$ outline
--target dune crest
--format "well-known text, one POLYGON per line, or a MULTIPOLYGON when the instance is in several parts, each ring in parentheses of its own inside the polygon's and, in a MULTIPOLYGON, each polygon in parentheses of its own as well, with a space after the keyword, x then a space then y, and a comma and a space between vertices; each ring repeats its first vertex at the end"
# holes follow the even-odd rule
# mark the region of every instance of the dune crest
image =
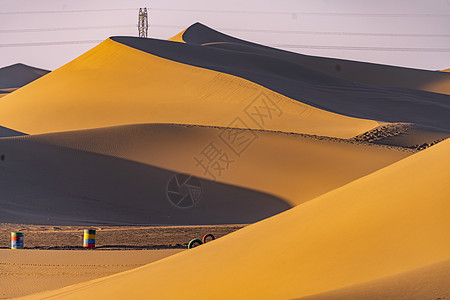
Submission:
POLYGON ((258 53, 276 56, 287 60, 336 77, 372 85, 415 89, 445 94, 450 94, 450 75, 439 72, 371 63, 324 57, 306 55, 273 48, 243 40, 221 33, 200 23, 196 23, 176 35, 179 41, 180 35, 184 42, 199 45, 211 45, 215 44, 222 47, 228 47, 258 53))
MULTIPOLYGON (((230 75, 206 69, 194 67, 158 57, 108 39, 70 63, 54 71, 40 80, 3 98, 0 104, 0 125, 19 131, 31 134, 74 130, 139 123, 177 123, 275 130, 313 134, 347 138, 369 130, 379 125, 375 121, 353 118, 318 109, 291 99, 247 80, 230 75), (22 107, 27 107, 25 113, 22 107)), ((170 42, 172 47, 179 43, 170 42)))
POLYGON ((18 88, 23 86, 45 75, 50 72, 50 71, 34 67, 19 63, 4 67, 0 69, 0 90, 18 88))

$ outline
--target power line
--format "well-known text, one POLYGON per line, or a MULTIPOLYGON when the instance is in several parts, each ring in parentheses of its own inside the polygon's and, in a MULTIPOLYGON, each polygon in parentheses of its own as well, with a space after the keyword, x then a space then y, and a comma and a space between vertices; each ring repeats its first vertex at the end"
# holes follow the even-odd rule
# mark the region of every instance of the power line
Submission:
POLYGON ((410 47, 406 48, 384 47, 370 47, 348 46, 342 46, 320 45, 303 45, 281 44, 274 44, 273 47, 288 48, 295 48, 312 49, 335 50, 346 50, 369 51, 385 51, 408 52, 450 52, 450 48, 414 48, 410 47))
POLYGON ((108 25, 106 26, 93 26, 77 27, 73 27, 51 28, 38 28, 34 29, 30 28, 26 29, 14 29, 0 30, 0 33, 21 33, 32 32, 61 31, 83 30, 102 29, 119 28, 123 28, 136 27, 136 25, 108 25))
POLYGON ((84 44, 100 43, 104 40, 82 40, 80 41, 70 41, 50 42, 38 42, 24 43, 4 44, 0 44, 0 47, 19 47, 38 46, 44 46, 59 45, 63 45, 84 44))
POLYGON ((0 15, 7 15, 28 14, 43 14, 64 13, 74 13, 95 12, 103 12, 124 11, 135 11, 138 9, 134 8, 119 8, 115 9, 94 9, 74 10, 68 10, 60 11, 56 10, 40 11, 18 11, 4 12, 0 12, 0 15))
MULTIPOLYGON (((391 37, 423 37, 427 38, 431 37, 433 38, 450 37, 450 34, 417 33, 388 33, 366 32, 334 32, 312 31, 286 30, 256 29, 238 28, 218 28, 216 30, 236 32, 251 32, 258 33, 281 34, 296 34, 315 35, 338 36, 368 36, 391 37)), ((0 33, 16 33, 39 32, 65 31, 86 30, 121 28, 131 28, 136 27, 136 25, 117 25, 95 26, 73 27, 51 28, 38 28, 34 29, 30 28, 26 29, 12 29, 0 30, 0 33)), ((181 26, 173 25, 151 24, 152 27, 157 28, 182 28, 181 26)))
POLYGON ((450 37, 450 34, 443 34, 421 33, 387 33, 365 32, 333 32, 313 31, 281 30, 259 29, 250 29, 228 28, 217 28, 218 30, 240 32, 250 32, 261 33, 294 34, 300 34, 323 35, 351 36, 373 36, 396 37, 450 37))
POLYGON ((450 14, 434 14, 430 13, 426 14, 415 14, 393 13, 349 13, 341 12, 343 13, 331 12, 304 12, 270 11, 241 11, 219 10, 213 10, 191 9, 186 9, 164 8, 151 8, 152 11, 166 11, 189 12, 206 12, 210 13, 237 14, 269 14, 298 15, 305 15, 328 16, 360 16, 383 17, 450 17, 450 14))
MULTIPOLYGON (((422 13, 421 14, 413 13, 408 14, 402 13, 357 13, 335 12, 303 12, 295 11, 297 12, 277 11, 245 11, 223 10, 193 9, 160 8, 149 8, 153 11, 161 11, 184 12, 194 13, 198 12, 205 13, 234 14, 261 14, 265 15, 269 14, 296 15, 334 16, 349 17, 357 17, 361 16, 372 17, 446 17, 450 17, 450 14, 444 14, 422 13)), ((41 11, 22 11, 0 12, 0 15, 29 14, 43 14, 66 13, 104 12, 125 11, 136 11, 136 8, 113 8, 111 9, 95 9, 73 10, 69 10, 59 11, 55 10, 41 11)))
MULTIPOLYGON (((381 47, 368 47, 348 46, 326 45, 311 45, 289 44, 274 44, 273 47, 299 49, 309 49, 332 50, 341 50, 364 51, 385 51, 408 52, 450 52, 450 48, 409 48, 381 47)), ((71 41, 49 42, 18 43, 12 44, 0 44, 0 47, 17 47, 40 46, 68 45, 79 44, 86 44, 99 43, 104 40, 81 40, 79 41, 71 41)))

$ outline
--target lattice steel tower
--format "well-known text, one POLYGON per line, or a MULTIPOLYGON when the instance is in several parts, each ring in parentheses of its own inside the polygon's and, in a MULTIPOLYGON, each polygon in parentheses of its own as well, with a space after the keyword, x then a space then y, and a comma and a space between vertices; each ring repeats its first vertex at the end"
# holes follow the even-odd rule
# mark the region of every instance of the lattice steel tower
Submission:
POLYGON ((139 37, 147 38, 148 32, 148 17, 147 8, 139 8, 138 25, 138 29, 139 37))

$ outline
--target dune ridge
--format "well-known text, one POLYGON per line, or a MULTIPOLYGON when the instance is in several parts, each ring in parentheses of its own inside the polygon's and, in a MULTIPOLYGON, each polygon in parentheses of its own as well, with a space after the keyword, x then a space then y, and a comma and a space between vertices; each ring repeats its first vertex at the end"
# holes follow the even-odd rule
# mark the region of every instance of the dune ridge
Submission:
POLYGON ((112 37, 111 39, 118 42, 154 55, 182 63, 233 75, 249 80, 302 103, 324 110, 351 117, 389 122, 407 122, 443 130, 450 131, 450 122, 447 116, 450 114, 449 95, 434 93, 413 89, 381 87, 359 83, 328 75, 296 63, 281 59, 275 55, 270 55, 237 50, 183 43, 175 43, 166 41, 131 37, 112 37))
MULTIPOLYGON (((357 119, 321 110, 288 98, 252 82, 238 77, 202 68, 194 67, 158 57, 124 45, 109 39, 68 64, 52 72, 38 81, 18 90, 12 94, 4 97, 0 103, 0 125, 19 131, 31 134, 73 130, 141 123, 177 123, 277 130, 348 138, 378 126, 376 121, 357 119), (25 112, 21 107, 28 107, 25 112)), ((181 43, 165 42, 173 46, 181 43)))
POLYGON ((233 133, 233 129, 171 124, 139 124, 123 126, 0 139, 0 148, 5 160, 0 162, 0 188, 4 191, 0 199, 5 214, 2 218, 2 222, 37 222, 41 224, 88 223, 111 224, 191 224, 250 223, 285 210, 377 170, 412 154, 397 148, 375 146, 275 132, 241 130, 241 137, 256 139, 239 155, 234 153, 221 138, 233 133), (167 185, 171 177, 178 173, 191 174, 200 179, 204 190, 199 206, 189 210, 181 210, 170 205, 166 193, 167 185), (223 171, 216 171, 211 167, 213 178, 194 159, 205 159, 201 153, 211 142, 231 160, 230 166, 222 164, 223 171), (287 177, 273 176, 282 173, 287 177))
POLYGON ((45 75, 50 72, 50 71, 26 65, 21 63, 17 63, 12 65, 0 68, 0 89, 7 89, 18 88, 23 86, 45 75))
POLYGON ((219 32, 200 23, 196 23, 186 29, 178 34, 176 40, 192 44, 203 45, 208 44, 220 47, 225 47, 239 51, 246 51, 274 56, 281 58, 336 77, 372 85, 423 90, 437 93, 450 94, 450 75, 434 71, 416 69, 371 63, 325 57, 321 57, 301 54, 278 49, 254 43, 233 37, 219 32))

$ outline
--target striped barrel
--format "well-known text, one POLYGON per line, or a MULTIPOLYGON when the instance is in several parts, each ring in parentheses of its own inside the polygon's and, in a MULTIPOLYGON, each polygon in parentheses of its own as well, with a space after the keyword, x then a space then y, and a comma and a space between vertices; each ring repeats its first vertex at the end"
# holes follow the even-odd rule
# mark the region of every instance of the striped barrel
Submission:
POLYGON ((83 245, 83 247, 88 248, 94 248, 95 246, 95 241, 96 231, 94 230, 84 230, 83 245))
POLYGON ((23 249, 24 240, 24 236, 22 232, 11 232, 11 249, 23 249))

